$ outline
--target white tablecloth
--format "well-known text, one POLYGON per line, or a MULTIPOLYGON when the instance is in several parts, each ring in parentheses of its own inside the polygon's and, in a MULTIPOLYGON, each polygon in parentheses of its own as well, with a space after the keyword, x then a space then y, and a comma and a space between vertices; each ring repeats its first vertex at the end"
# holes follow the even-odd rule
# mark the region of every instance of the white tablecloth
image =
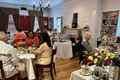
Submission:
MULTIPOLYGON (((73 72, 72 71, 70 78, 70 80, 96 80, 94 79, 93 79, 92 75, 86 76, 80 74, 80 70, 78 70, 73 72)), ((108 66, 106 66, 104 67, 105 71, 110 72, 109 76, 109 80, 118 80, 118 76, 116 75, 119 73, 114 74, 114 70, 116 70, 115 67, 111 66, 112 67, 108 66)), ((89 66, 90 70, 93 71, 94 71, 95 65, 91 66, 89 66)))
MULTIPOLYGON (((79 70, 72 72, 70 78, 70 80, 94 80, 91 75, 87 76, 85 76, 80 74, 80 70, 79 70)), ((91 71, 95 71, 94 70, 95 65, 89 67, 91 71)))
POLYGON ((80 75, 80 70, 78 70, 71 73, 71 75, 70 80, 93 80, 92 76, 86 76, 80 75))
POLYGON ((29 80, 34 80, 35 78, 35 74, 32 62, 32 59, 36 58, 35 57, 35 55, 33 54, 18 54, 18 56, 20 59, 24 59, 25 60, 25 64, 28 77, 29 80))
POLYGON ((58 48, 57 49, 57 52, 56 57, 65 58, 71 58, 73 56, 72 51, 72 45, 71 41, 67 41, 63 42, 56 42, 54 43, 54 47, 58 48))

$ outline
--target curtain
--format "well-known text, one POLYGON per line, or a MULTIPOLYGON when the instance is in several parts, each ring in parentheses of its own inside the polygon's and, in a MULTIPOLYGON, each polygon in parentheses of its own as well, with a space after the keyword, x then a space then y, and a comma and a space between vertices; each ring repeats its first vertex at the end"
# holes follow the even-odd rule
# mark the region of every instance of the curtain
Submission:
POLYGON ((17 14, 13 14, 14 23, 16 27, 17 31, 19 28, 19 23, 18 25, 19 21, 19 15, 17 11, 17 14))
POLYGON ((13 34, 16 33, 16 29, 15 24, 13 19, 13 15, 11 13, 9 16, 8 23, 8 27, 7 32, 9 32, 13 34))
POLYGON ((35 16, 30 16, 31 18, 31 28, 30 28, 32 32, 34 28, 34 26, 35 16))
POLYGON ((19 19, 19 29, 20 29, 24 31, 30 31, 31 27, 31 17, 29 16, 29 12, 30 11, 21 9, 20 11, 19 9, 19 16, 20 14, 19 19))
POLYGON ((39 14, 38 16, 39 26, 42 33, 44 30, 43 17, 43 8, 41 6, 40 10, 41 11, 37 13, 39 14))
POLYGON ((18 9, 14 9, 11 8, 7 9, 10 15, 11 13, 13 16, 14 24, 16 28, 17 31, 18 29, 18 25, 19 27, 18 23, 19 15, 19 10, 18 9))
POLYGON ((43 26, 42 24, 42 20, 40 16, 37 16, 39 25, 40 31, 43 31, 42 27, 43 29, 42 25, 43 26))
POLYGON ((7 11, 6 13, 4 9, 0 9, 0 31, 5 31, 6 32, 7 31, 8 23, 8 15, 7 11))
POLYGON ((49 29, 49 18, 47 17, 43 17, 43 24, 44 28, 49 29))
POLYGON ((20 29, 25 31, 29 31, 31 26, 30 16, 19 16, 19 27, 20 29))
POLYGON ((29 11, 30 20, 31 22, 30 31, 33 31, 34 27, 35 16, 35 12, 31 11, 29 11))
POLYGON ((35 16, 34 24, 33 31, 34 32, 35 32, 39 29, 40 29, 37 16, 35 16))
POLYGON ((18 9, 10 8, 4 8, 5 11, 8 12, 9 16, 11 14, 13 17, 13 21, 16 28, 17 30, 18 24, 17 26, 18 21, 17 23, 18 19, 18 15, 19 17, 18 13, 18 9))

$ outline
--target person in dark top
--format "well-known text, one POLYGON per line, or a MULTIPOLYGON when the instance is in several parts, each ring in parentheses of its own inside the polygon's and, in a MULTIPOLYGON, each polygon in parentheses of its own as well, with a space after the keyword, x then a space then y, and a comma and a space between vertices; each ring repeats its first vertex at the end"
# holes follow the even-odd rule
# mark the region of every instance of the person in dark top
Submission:
POLYGON ((97 46, 98 48, 101 44, 101 38, 97 38, 97 46))
POLYGON ((79 36, 77 40, 78 40, 76 44, 76 46, 78 53, 79 59, 79 63, 81 63, 82 62, 84 58, 84 53, 85 55, 84 51, 86 50, 82 43, 83 41, 82 33, 80 32, 79 31, 79 36))
POLYGON ((120 37, 117 37, 117 41, 115 42, 120 43, 120 37))
POLYGON ((72 47, 73 55, 73 59, 76 55, 76 50, 77 52, 75 45, 76 41, 75 43, 75 38, 73 38, 71 37, 70 39, 72 43, 72 47))
POLYGON ((82 32, 80 30, 78 36, 74 37, 76 38, 71 38, 71 40, 73 44, 72 46, 73 50, 73 58, 77 56, 79 56, 80 64, 84 57, 84 51, 86 50, 82 43, 83 41, 82 32))

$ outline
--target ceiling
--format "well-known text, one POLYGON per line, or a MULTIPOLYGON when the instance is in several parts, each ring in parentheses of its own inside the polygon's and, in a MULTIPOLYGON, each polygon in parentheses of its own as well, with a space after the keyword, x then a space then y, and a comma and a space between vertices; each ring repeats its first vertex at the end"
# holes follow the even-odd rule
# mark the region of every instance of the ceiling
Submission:
MULTIPOLYGON (((20 5, 32 6, 34 3, 37 7, 39 5, 39 1, 41 0, 0 0, 0 2, 6 3, 9 4, 7 3, 11 4, 20 5)), ((50 4, 51 8, 52 7, 60 3, 62 0, 43 0, 46 1, 46 4, 44 4, 45 6, 49 4, 50 4)))
POLYGON ((52 7, 56 6, 57 4, 62 3, 65 1, 63 0, 50 0, 50 3, 52 7))

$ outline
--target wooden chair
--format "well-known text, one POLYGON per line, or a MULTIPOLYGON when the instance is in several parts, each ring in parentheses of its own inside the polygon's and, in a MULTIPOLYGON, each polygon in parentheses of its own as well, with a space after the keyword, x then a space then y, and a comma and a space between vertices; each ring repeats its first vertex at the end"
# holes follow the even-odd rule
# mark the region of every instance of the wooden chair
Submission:
POLYGON ((56 49, 54 49, 53 48, 52 53, 51 57, 52 55, 50 64, 45 65, 41 64, 36 64, 36 66, 37 72, 36 70, 37 74, 37 77, 38 79, 36 80, 40 80, 39 79, 38 76, 42 76, 41 75, 40 72, 43 73, 43 71, 44 68, 49 68, 50 73, 52 80, 54 80, 53 71, 53 69, 56 76, 56 71, 55 67, 54 56, 56 53, 56 49), (40 74, 40 75, 39 75, 39 74, 40 74))
POLYGON ((20 76, 18 72, 16 75, 15 75, 9 78, 6 78, 5 73, 3 68, 3 64, 1 60, 0 62, 0 67, 1 75, 1 79, 0 80, 20 80, 20 76))
POLYGON ((58 49, 53 49, 52 52, 53 57, 51 58, 54 58, 52 60, 54 61, 52 61, 54 72, 56 76, 56 72, 55 61, 53 60, 54 59, 55 54, 56 56, 56 50, 58 49))

